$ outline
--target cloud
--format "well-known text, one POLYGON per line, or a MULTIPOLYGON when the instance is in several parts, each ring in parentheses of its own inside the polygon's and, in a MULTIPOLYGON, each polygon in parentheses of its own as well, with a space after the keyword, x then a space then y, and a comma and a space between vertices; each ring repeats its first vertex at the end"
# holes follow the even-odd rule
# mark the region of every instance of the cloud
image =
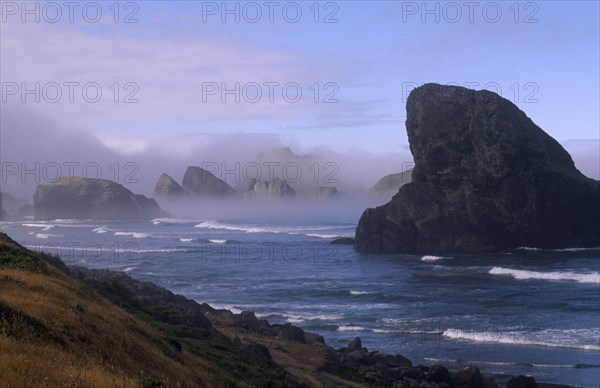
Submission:
POLYGON ((354 108, 352 104, 337 104, 332 108, 321 101, 332 91, 326 88, 326 83, 332 82, 342 88, 352 84, 364 62, 304 50, 247 42, 234 35, 186 36, 174 40, 168 37, 103 33, 90 33, 67 26, 11 22, 3 24, 2 39, 2 79, 19 87, 15 95, 4 96, 12 101, 19 101, 23 87, 33 89, 36 82, 40 83, 40 102, 36 103, 31 95, 27 96, 27 104, 39 105, 50 116, 67 116, 74 122, 88 125, 100 122, 144 122, 151 123, 160 120, 194 120, 205 123, 223 120, 294 120, 310 117, 314 114, 342 115, 354 108), (237 96, 226 91, 235 89, 238 82, 237 96), (302 98, 295 102, 298 90, 302 91, 302 98), (98 89, 102 96, 95 102, 98 89), (63 94, 57 99, 57 90, 63 94))

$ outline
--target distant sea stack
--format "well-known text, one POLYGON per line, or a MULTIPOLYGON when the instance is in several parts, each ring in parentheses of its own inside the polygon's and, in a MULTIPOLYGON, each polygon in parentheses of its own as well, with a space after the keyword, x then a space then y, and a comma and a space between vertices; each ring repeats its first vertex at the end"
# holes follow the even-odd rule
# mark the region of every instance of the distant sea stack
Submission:
POLYGON ((159 178, 155 186, 154 193, 154 198, 158 200, 176 201, 189 198, 189 194, 170 176, 167 174, 163 173, 159 178))
POLYGON ((235 190, 225 182, 209 172, 199 167, 193 166, 189 166, 186 170, 182 183, 183 188, 189 193, 195 196, 204 197, 226 197, 236 194, 235 190))
POLYGON ((405 171, 400 173, 392 174, 387 175, 380 179, 374 186, 369 189, 368 193, 370 197, 375 198, 384 198, 391 199, 393 195, 397 193, 400 187, 408 183, 412 180, 412 173, 413 169, 409 169, 405 171))
POLYGON ((102 179, 89 179, 81 177, 60 177, 47 184, 41 184, 37 186, 34 196, 34 215, 37 220, 49 220, 58 218, 120 220, 131 219, 150 219, 167 215, 160 208, 154 200, 132 192, 116 182, 102 179))
POLYGON ((412 252, 416 253, 488 251, 526 246, 544 248, 600 246, 600 182, 586 177, 577 170, 571 157, 560 144, 542 130, 511 102, 489 91, 476 91, 460 87, 427 84, 413 90, 408 98, 406 128, 415 164, 411 183, 402 186, 389 203, 364 211, 357 228, 355 248, 360 251, 412 252))
POLYGON ((274 178, 273 181, 252 180, 245 195, 250 198, 271 199, 291 198, 295 196, 295 192, 289 185, 286 180, 278 178, 274 178))

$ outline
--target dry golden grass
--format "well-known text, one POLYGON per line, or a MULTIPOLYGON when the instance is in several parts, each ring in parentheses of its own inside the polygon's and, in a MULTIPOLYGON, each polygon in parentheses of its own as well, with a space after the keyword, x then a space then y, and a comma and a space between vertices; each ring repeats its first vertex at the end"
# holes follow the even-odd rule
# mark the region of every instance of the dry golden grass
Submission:
POLYGON ((163 382, 170 386, 200 386, 211 380, 210 363, 189 353, 184 348, 180 353, 170 346, 161 333, 125 312, 80 283, 57 271, 51 276, 19 270, 0 270, 0 304, 21 312, 24 316, 33 318, 45 327, 46 334, 27 328, 27 322, 0 322, 0 381, 11 382, 7 386, 133 386, 145 378, 163 382), (8 329, 20 334, 10 337, 5 334, 8 329))

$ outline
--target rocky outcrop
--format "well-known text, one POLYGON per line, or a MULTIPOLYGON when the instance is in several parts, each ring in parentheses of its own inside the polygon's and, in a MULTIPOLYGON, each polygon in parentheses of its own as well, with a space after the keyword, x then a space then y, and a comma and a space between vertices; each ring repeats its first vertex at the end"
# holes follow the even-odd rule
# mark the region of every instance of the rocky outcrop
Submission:
POLYGON ((25 204, 18 209, 17 216, 20 220, 25 218, 34 216, 34 209, 33 205, 27 204, 25 204))
POLYGON ((90 179, 79 177, 61 177, 47 184, 41 184, 37 186, 34 196, 34 209, 35 219, 46 220, 61 218, 86 219, 103 219, 107 220, 120 219, 149 219, 167 215, 160 208, 154 200, 132 192, 116 182, 102 179, 90 179))
POLYGON ((412 180, 412 173, 413 169, 410 169, 403 172, 394 174, 387 175, 382 178, 372 187, 368 191, 368 195, 373 198, 380 198, 391 199, 398 191, 400 187, 412 180))
POLYGON ((314 188, 311 194, 311 197, 317 199, 329 199, 333 197, 337 196, 338 192, 337 188, 334 186, 319 186, 314 188))
POLYGON ((186 170, 182 183, 183 188, 189 193, 194 196, 203 197, 226 197, 235 194, 235 190, 225 182, 209 172, 199 167, 193 166, 189 166, 186 170))
POLYGON ((408 98, 406 128, 415 164, 411 183, 403 185, 388 204, 364 211, 357 228, 355 247, 358 251, 457 252, 487 251, 525 246, 552 248, 600 245, 600 182, 587 178, 577 170, 572 159, 562 146, 536 125, 511 102, 489 91, 475 91, 460 87, 427 84, 413 90, 408 98))
POLYGON ((170 176, 167 174, 163 173, 159 178, 155 186, 154 193, 154 198, 158 200, 175 201, 184 199, 189 198, 189 194, 170 176))
POLYGON ((286 180, 276 178, 271 181, 252 180, 249 184, 246 196, 250 198, 269 199, 273 199, 290 198, 295 196, 295 192, 289 185, 286 180))
POLYGON ((0 192, 0 209, 3 209, 5 211, 0 210, 0 219, 7 219, 13 217, 23 218, 18 214, 22 207, 27 205, 27 200, 17 198, 10 194, 5 192, 0 192))

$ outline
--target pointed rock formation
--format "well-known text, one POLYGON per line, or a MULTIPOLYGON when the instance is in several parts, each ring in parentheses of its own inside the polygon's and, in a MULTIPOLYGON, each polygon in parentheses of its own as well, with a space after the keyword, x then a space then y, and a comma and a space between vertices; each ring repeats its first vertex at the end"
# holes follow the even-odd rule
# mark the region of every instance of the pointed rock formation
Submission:
POLYGON ((586 177, 577 170, 571 157, 560 144, 542 130, 511 102, 489 91, 476 91, 460 87, 427 84, 413 90, 408 98, 406 128, 415 164, 411 183, 402 186, 389 203, 364 211, 357 228, 355 248, 360 251, 402 251, 419 253, 487 251, 525 246, 545 248, 559 248, 581 246, 600 246, 600 182, 586 177))
POLYGON ((193 166, 189 166, 186 170, 183 180, 182 185, 185 190, 193 196, 206 197, 226 197, 236 193, 234 189, 225 182, 209 172, 199 167, 193 166))
POLYGON ((165 200, 170 201, 175 200, 175 201, 183 199, 189 198, 188 194, 172 177, 167 174, 163 173, 159 178, 155 186, 154 193, 154 198, 158 200, 165 200))

